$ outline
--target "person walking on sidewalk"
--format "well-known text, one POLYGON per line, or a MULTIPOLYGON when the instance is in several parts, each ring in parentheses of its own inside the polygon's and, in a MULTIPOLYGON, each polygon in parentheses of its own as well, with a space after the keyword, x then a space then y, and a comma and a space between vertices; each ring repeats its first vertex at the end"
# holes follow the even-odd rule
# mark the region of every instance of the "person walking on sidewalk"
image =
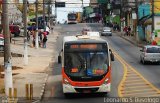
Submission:
POLYGON ((47 31, 43 32, 43 48, 46 48, 47 36, 47 32, 45 32, 47 31))
POLYGON ((50 30, 48 26, 46 26, 46 31, 48 36, 49 34, 50 30))
POLYGON ((128 36, 131 36, 131 29, 129 25, 128 30, 128 36))
POLYGON ((40 31, 39 29, 38 36, 39 47, 43 47, 42 46, 43 41, 42 38, 43 33, 41 29, 40 31))
POLYGON ((127 34, 128 28, 126 25, 123 29, 124 33, 125 31, 124 36, 127 35, 129 34, 127 34))
POLYGON ((33 47, 35 47, 35 45, 36 33, 35 31, 32 31, 32 34, 33 38, 32 39, 33 47))

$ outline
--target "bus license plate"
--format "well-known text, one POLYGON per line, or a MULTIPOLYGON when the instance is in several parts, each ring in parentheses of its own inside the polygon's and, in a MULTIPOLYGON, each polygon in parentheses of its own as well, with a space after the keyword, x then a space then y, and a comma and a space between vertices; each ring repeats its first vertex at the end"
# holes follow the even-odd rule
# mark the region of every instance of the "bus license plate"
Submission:
POLYGON ((83 90, 83 93, 91 93, 91 91, 89 90, 83 90))

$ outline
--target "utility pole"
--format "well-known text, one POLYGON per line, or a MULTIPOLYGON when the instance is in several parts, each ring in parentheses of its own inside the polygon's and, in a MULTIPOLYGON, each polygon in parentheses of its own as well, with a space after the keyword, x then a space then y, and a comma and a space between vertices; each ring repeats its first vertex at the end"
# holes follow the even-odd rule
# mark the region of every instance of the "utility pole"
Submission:
POLYGON ((139 3, 138 0, 136 0, 136 5, 135 3, 136 9, 136 20, 137 18, 136 23, 136 32, 135 30, 136 38, 137 45, 138 47, 139 39, 138 30, 139 22, 138 11, 138 7, 139 3))
POLYGON ((83 0, 82 1, 82 11, 84 6, 83 0))
POLYGON ((50 20, 51 8, 51 0, 49 0, 48 9, 48 21, 50 25, 50 20))
POLYGON ((43 0, 43 14, 44 26, 44 32, 46 30, 46 26, 45 13, 45 0, 43 0))
POLYGON ((36 0, 36 31, 35 42, 35 46, 37 50, 39 48, 38 37, 38 0, 36 0))
POLYGON ((28 65, 28 49, 27 36, 27 0, 23 0, 23 9, 24 7, 23 12, 23 16, 24 30, 24 65, 28 65))
POLYGON ((55 1, 55 20, 57 23, 57 6, 56 8, 57 4, 56 0, 55 1))
POLYGON ((152 33, 154 33, 154 15, 155 17, 154 10, 154 0, 152 0, 152 4, 151 2, 152 6, 152 33))
POLYGON ((5 76, 4 80, 5 84, 5 93, 8 97, 9 95, 9 88, 13 88, 13 84, 12 71, 11 55, 10 44, 10 38, 9 25, 9 21, 8 14, 9 16, 8 11, 8 4, 9 4, 8 0, 2 0, 2 20, 3 18, 2 22, 3 21, 2 25, 3 23, 3 27, 4 41, 4 68, 5 76))
POLYGON ((83 23, 84 14, 84 10, 83 7, 84 9, 83 0, 80 0, 82 1, 82 21, 83 23))
POLYGON ((125 17, 121 14, 123 14, 122 11, 123 6, 123 2, 124 1, 120 0, 120 17, 121 23, 120 21, 121 30, 120 28, 121 32, 123 31, 124 23, 123 18, 125 17))

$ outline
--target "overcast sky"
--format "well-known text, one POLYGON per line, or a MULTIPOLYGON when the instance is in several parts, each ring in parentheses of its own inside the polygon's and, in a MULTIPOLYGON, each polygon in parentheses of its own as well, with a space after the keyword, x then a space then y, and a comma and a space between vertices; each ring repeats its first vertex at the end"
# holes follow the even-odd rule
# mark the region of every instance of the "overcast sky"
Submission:
MULTIPOLYGON (((59 23, 64 23, 65 21, 66 19, 67 21, 67 14, 70 12, 82 12, 82 2, 81 0, 60 0, 63 2, 64 1, 68 1, 65 3, 67 3, 65 8, 57 8, 57 21, 61 22, 59 23), (71 3, 75 3, 76 4, 71 4, 71 3)), ((89 6, 89 4, 90 0, 83 0, 84 2, 83 1, 84 5, 83 6, 89 6)), ((54 15, 55 9, 56 8, 52 8, 52 11, 54 15)))
MULTIPOLYGON (((82 12, 82 1, 80 0, 56 0, 58 2, 66 2, 66 7, 64 8, 57 8, 57 21, 61 22, 62 24, 66 19, 67 21, 67 14, 70 12, 82 12), (75 4, 72 4, 73 3, 75 4)), ((83 0, 83 6, 89 6, 89 4, 90 0, 83 0)), ((55 10, 54 5, 53 3, 52 13, 55 14, 55 10)), ((37 0, 27 0, 31 3, 32 3, 36 1, 37 0)), ((21 2, 24 0, 20 0, 21 2)), ((54 0, 52 0, 54 1, 56 1, 54 0)))

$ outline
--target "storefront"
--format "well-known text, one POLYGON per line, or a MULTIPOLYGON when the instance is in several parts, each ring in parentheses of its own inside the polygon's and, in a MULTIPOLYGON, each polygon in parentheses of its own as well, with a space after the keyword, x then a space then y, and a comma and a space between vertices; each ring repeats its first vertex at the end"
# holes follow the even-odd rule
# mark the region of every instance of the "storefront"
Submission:
POLYGON ((89 15, 90 19, 91 24, 92 23, 96 23, 100 22, 100 21, 102 17, 100 14, 96 13, 93 13, 89 15))

